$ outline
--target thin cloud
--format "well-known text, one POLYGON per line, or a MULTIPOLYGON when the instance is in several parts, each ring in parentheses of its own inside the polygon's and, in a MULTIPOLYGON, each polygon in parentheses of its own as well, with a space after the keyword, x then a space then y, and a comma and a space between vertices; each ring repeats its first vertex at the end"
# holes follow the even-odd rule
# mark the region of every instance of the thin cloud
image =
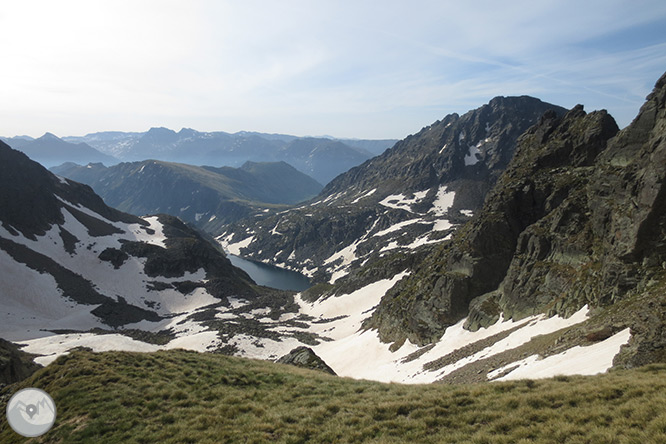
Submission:
POLYGON ((303 1, 261 2, 191 1, 94 2, 65 0, 13 2, 0 12, 0 54, 6 67, 0 75, 0 133, 41 135, 45 130, 65 135, 104 130, 143 130, 155 125, 229 131, 250 130, 362 137, 402 137, 452 112, 464 113, 498 95, 530 94, 567 107, 582 102, 589 108, 607 107, 622 126, 629 122, 666 65, 666 35, 660 40, 657 32, 641 40, 641 29, 646 25, 666 27, 666 3, 659 1, 514 1, 498 6, 497 2, 361 2, 303 1), (619 50, 609 43, 630 32, 632 42, 619 50))

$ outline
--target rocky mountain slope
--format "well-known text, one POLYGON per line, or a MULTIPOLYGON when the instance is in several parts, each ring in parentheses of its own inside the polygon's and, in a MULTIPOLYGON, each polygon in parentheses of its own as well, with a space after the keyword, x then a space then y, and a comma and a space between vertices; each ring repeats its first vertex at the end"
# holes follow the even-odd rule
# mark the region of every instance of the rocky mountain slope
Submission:
POLYGON ((607 337, 629 327, 633 338, 614 363, 631 366, 663 361, 666 342, 663 334, 666 255, 666 189, 666 74, 658 82, 637 117, 629 127, 619 132, 614 120, 604 111, 586 114, 580 105, 561 118, 549 112, 520 139, 516 155, 477 216, 418 266, 415 271, 386 294, 365 327, 377 329, 382 340, 425 344, 438 340, 448 327, 465 318, 467 327, 474 330, 494 324, 501 319, 520 320, 539 313, 568 317, 587 305, 597 314, 599 330, 588 334, 607 337))
POLYGON ((111 165, 118 163, 118 159, 97 150, 85 143, 72 143, 65 141, 50 133, 46 133, 41 137, 36 139, 26 138, 19 138, 4 139, 7 144, 23 152, 32 159, 47 167, 51 167, 66 162, 72 162, 82 164, 86 164, 90 162, 99 162, 111 165))
POLYGON ((220 239, 226 248, 252 259, 280 265, 306 273, 319 281, 334 281, 363 264, 390 253, 403 252, 411 255, 418 247, 438 243, 449 237, 456 226, 468 220, 473 213, 481 207, 485 196, 512 157, 517 138, 550 109, 561 115, 566 110, 530 97, 497 97, 487 104, 462 116, 452 114, 399 142, 393 148, 332 180, 314 201, 290 211, 242 221, 228 227, 220 239))
POLYGON ((241 168, 223 167, 202 167, 152 160, 142 162, 122 163, 108 168, 101 164, 89 164, 85 166, 66 164, 50 169, 56 174, 91 186, 109 205, 122 211, 137 215, 164 213, 176 216, 210 233, 218 234, 221 226, 267 209, 283 208, 279 204, 294 204, 311 198, 321 190, 322 186, 313 179, 283 162, 267 163, 246 162, 241 168))
POLYGON ((350 141, 248 132, 241 132, 233 134, 222 132, 202 132, 184 128, 178 132, 165 128, 153 128, 144 133, 133 133, 111 132, 90 134, 82 137, 67 137, 68 141, 85 142, 105 153, 126 161, 138 161, 148 159, 185 163, 195 165, 225 165, 238 167, 247 161, 260 162, 284 161, 323 184, 340 174, 372 157, 377 151, 381 151, 393 145, 394 140, 374 141, 355 140, 350 141))

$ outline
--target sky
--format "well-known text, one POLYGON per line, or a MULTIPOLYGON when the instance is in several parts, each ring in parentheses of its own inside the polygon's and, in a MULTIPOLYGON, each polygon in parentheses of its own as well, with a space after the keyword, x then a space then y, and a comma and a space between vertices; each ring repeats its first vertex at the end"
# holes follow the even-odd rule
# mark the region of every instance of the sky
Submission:
POLYGON ((5 1, 0 11, 0 136, 28 135, 37 137, 48 131, 62 137, 101 131, 147 131, 150 127, 191 128, 203 131, 257 131, 298 135, 400 139, 454 112, 461 114, 489 102, 494 96, 529 95, 569 108, 581 103, 587 111, 606 108, 623 128, 630 123, 666 67, 666 2, 662 0, 547 0, 467 1, 321 0, 299 1, 111 0, 5 1))

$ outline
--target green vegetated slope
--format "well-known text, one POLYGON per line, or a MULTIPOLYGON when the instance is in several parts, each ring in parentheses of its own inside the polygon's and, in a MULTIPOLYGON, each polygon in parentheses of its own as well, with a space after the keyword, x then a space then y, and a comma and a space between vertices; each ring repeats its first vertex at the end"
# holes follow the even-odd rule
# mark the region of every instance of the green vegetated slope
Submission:
MULTIPOLYGON (((352 380, 283 365, 210 354, 180 351, 159 352, 154 354, 76 351, 39 371, 18 386, 10 386, 3 394, 3 405, 16 389, 32 386, 47 390, 55 399, 58 415, 54 428, 45 435, 29 442, 48 443, 131 443, 314 442, 524 443, 531 442, 554 443, 666 442, 666 366, 655 365, 591 377, 563 377, 547 380, 468 385, 430 385, 408 386, 352 380)), ((4 443, 26 442, 3 422, 0 427, 0 441, 4 443)))

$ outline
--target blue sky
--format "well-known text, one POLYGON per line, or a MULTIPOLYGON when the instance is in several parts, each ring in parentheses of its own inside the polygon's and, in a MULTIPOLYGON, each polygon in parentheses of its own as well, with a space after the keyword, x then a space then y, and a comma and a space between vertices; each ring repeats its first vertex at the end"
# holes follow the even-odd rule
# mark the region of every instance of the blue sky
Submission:
POLYGON ((622 128, 629 123, 666 67, 666 4, 663 0, 539 1, 320 1, 167 1, 38 1, 26 0, 4 4, 0 11, 0 135, 40 135, 47 131, 62 136, 109 130, 144 131, 153 126, 188 127, 204 131, 254 131, 367 138, 402 138, 455 111, 460 114, 482 105, 497 95, 531 95, 568 108, 582 102, 587 110, 608 109, 622 128))

